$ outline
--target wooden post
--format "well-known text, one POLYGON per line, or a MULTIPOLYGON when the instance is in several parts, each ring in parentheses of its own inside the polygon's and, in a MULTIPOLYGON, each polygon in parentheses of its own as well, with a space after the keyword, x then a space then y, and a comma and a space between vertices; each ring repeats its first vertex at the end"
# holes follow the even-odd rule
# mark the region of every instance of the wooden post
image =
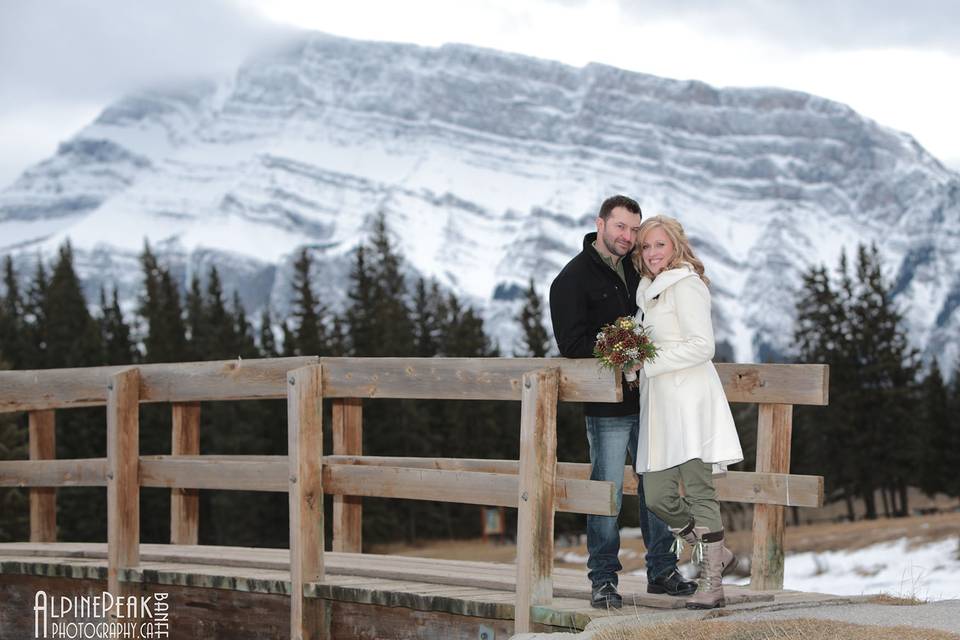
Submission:
MULTIPOLYGON (((362 401, 358 398, 334 399, 332 410, 333 449, 334 455, 362 455, 362 401)), ((347 552, 360 553, 362 549, 362 498, 358 496, 348 496, 337 494, 333 496, 333 532, 332 549, 336 552, 347 552)))
MULTIPOLYGON (((52 487, 33 487, 29 493, 30 515, 30 542, 56 542, 56 489, 52 487)), ((50 460, 56 458, 55 443, 55 410, 39 410, 29 412, 29 460, 50 460)))
POLYGON ((137 567, 139 563, 139 375, 138 369, 129 369, 115 374, 108 383, 107 426, 108 590, 116 596, 122 594, 119 578, 120 570, 137 567))
MULTIPOLYGON (((170 526, 170 544, 189 545, 198 545, 199 507, 199 493, 198 489, 172 488, 171 493, 170 526)), ((172 405, 172 431, 171 452, 172 456, 183 455, 199 455, 200 404, 196 402, 190 403, 176 403, 172 405)))
MULTIPOLYGON (((784 506, 757 503, 754 507, 753 530, 753 545, 750 588, 754 590, 778 590, 783 588, 784 558, 784 535, 785 519, 784 506)), ((792 423, 792 404, 760 404, 756 452, 756 472, 789 473, 791 449, 792 423)))
POLYGON ((321 365, 311 365, 288 373, 288 443, 289 477, 291 621, 291 640, 319 639, 321 635, 322 599, 304 598, 304 584, 322 581, 324 576, 323 552, 324 542, 322 467, 322 406, 323 394, 321 365))
POLYGON ((517 540, 517 578, 514 633, 525 633, 530 631, 532 605, 546 605, 552 602, 552 574, 554 543, 553 537, 555 498, 554 491, 557 462, 556 452, 557 440, 556 424, 559 389, 559 369, 553 368, 524 373, 522 380, 522 389, 517 540))

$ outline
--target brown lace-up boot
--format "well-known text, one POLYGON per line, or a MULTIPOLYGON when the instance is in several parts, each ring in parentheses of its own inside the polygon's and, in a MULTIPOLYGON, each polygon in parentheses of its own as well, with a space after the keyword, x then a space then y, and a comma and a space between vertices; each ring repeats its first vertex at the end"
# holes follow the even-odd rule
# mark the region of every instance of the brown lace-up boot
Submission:
POLYGON ((688 599, 685 606, 690 609, 711 609, 725 606, 725 599, 722 584, 722 578, 724 551, 730 552, 724 546, 724 531, 707 532, 698 527, 695 531, 699 539, 697 544, 702 545, 701 558, 701 572, 700 583, 695 594, 688 599))
MULTIPOLYGON (((683 543, 691 546, 694 550, 693 563, 699 566, 702 549, 698 549, 699 537, 709 531, 703 527, 695 528, 695 522, 691 519, 687 525, 681 529, 669 528, 677 539, 674 543, 673 550, 679 559, 681 554, 683 543)), ((737 558, 731 550, 722 545, 721 560, 721 574, 724 576, 728 575, 737 565, 737 558)))

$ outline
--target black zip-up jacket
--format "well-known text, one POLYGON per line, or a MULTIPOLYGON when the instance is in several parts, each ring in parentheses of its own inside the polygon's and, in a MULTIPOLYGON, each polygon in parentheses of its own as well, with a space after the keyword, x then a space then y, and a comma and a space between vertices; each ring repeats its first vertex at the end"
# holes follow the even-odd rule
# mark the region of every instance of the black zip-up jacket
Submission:
MULTIPOLYGON (((607 265, 593 246, 598 234, 594 232, 584 236, 582 252, 573 258, 554 279, 550 289, 550 309, 555 338, 561 355, 568 358, 593 358, 593 350, 600 328, 622 316, 632 316, 637 312, 636 292, 640 278, 628 255, 622 258, 627 287, 614 270, 607 265)), ((639 392, 624 384, 622 403, 583 403, 586 416, 623 416, 639 413, 639 392)))

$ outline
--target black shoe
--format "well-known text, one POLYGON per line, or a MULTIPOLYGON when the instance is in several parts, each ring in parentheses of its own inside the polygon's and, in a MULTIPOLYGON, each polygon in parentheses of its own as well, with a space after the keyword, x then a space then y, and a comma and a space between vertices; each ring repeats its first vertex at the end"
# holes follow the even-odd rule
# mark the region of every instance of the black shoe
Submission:
POLYGON ((689 596, 696 592, 698 583, 685 580, 681 574, 675 569, 659 577, 648 583, 647 592, 651 594, 667 594, 673 596, 689 596))
POLYGON ((611 608, 618 609, 622 607, 622 597, 617 593, 616 586, 612 583, 606 583, 600 586, 596 586, 592 587, 591 604, 592 608, 607 609, 611 608))

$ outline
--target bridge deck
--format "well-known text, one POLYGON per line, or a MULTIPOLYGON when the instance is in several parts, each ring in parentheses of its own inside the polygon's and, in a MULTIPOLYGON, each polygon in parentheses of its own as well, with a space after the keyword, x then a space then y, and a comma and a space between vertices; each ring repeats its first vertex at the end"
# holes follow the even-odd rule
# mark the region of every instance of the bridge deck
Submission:
MULTIPOLYGON (((513 564, 328 552, 324 554, 326 580, 306 586, 306 595, 323 600, 336 637, 361 636, 361 629, 389 626, 392 637, 478 637, 478 629, 487 628, 489 638, 508 638, 513 632, 516 568, 513 564)), ((285 637, 289 634, 289 551, 280 549, 144 544, 140 546, 140 568, 122 572, 121 581, 140 593, 170 592, 172 624, 185 626, 180 633, 175 625, 171 637, 285 637)), ((107 547, 101 543, 0 543, 0 604, 0 625, 8 632, 33 623, 32 598, 42 588, 55 595, 66 589, 68 595, 105 590, 107 574, 107 547)), ((583 571, 557 568, 553 572, 554 594, 553 604, 533 608, 534 629, 564 631, 584 628, 592 619, 610 614, 589 607, 589 584, 583 571)), ((628 608, 638 614, 683 606, 682 599, 645 594, 646 580, 640 576, 622 576, 619 584, 628 608)), ((803 595, 790 592, 758 592, 734 586, 726 587, 728 603, 789 601, 803 595)))

